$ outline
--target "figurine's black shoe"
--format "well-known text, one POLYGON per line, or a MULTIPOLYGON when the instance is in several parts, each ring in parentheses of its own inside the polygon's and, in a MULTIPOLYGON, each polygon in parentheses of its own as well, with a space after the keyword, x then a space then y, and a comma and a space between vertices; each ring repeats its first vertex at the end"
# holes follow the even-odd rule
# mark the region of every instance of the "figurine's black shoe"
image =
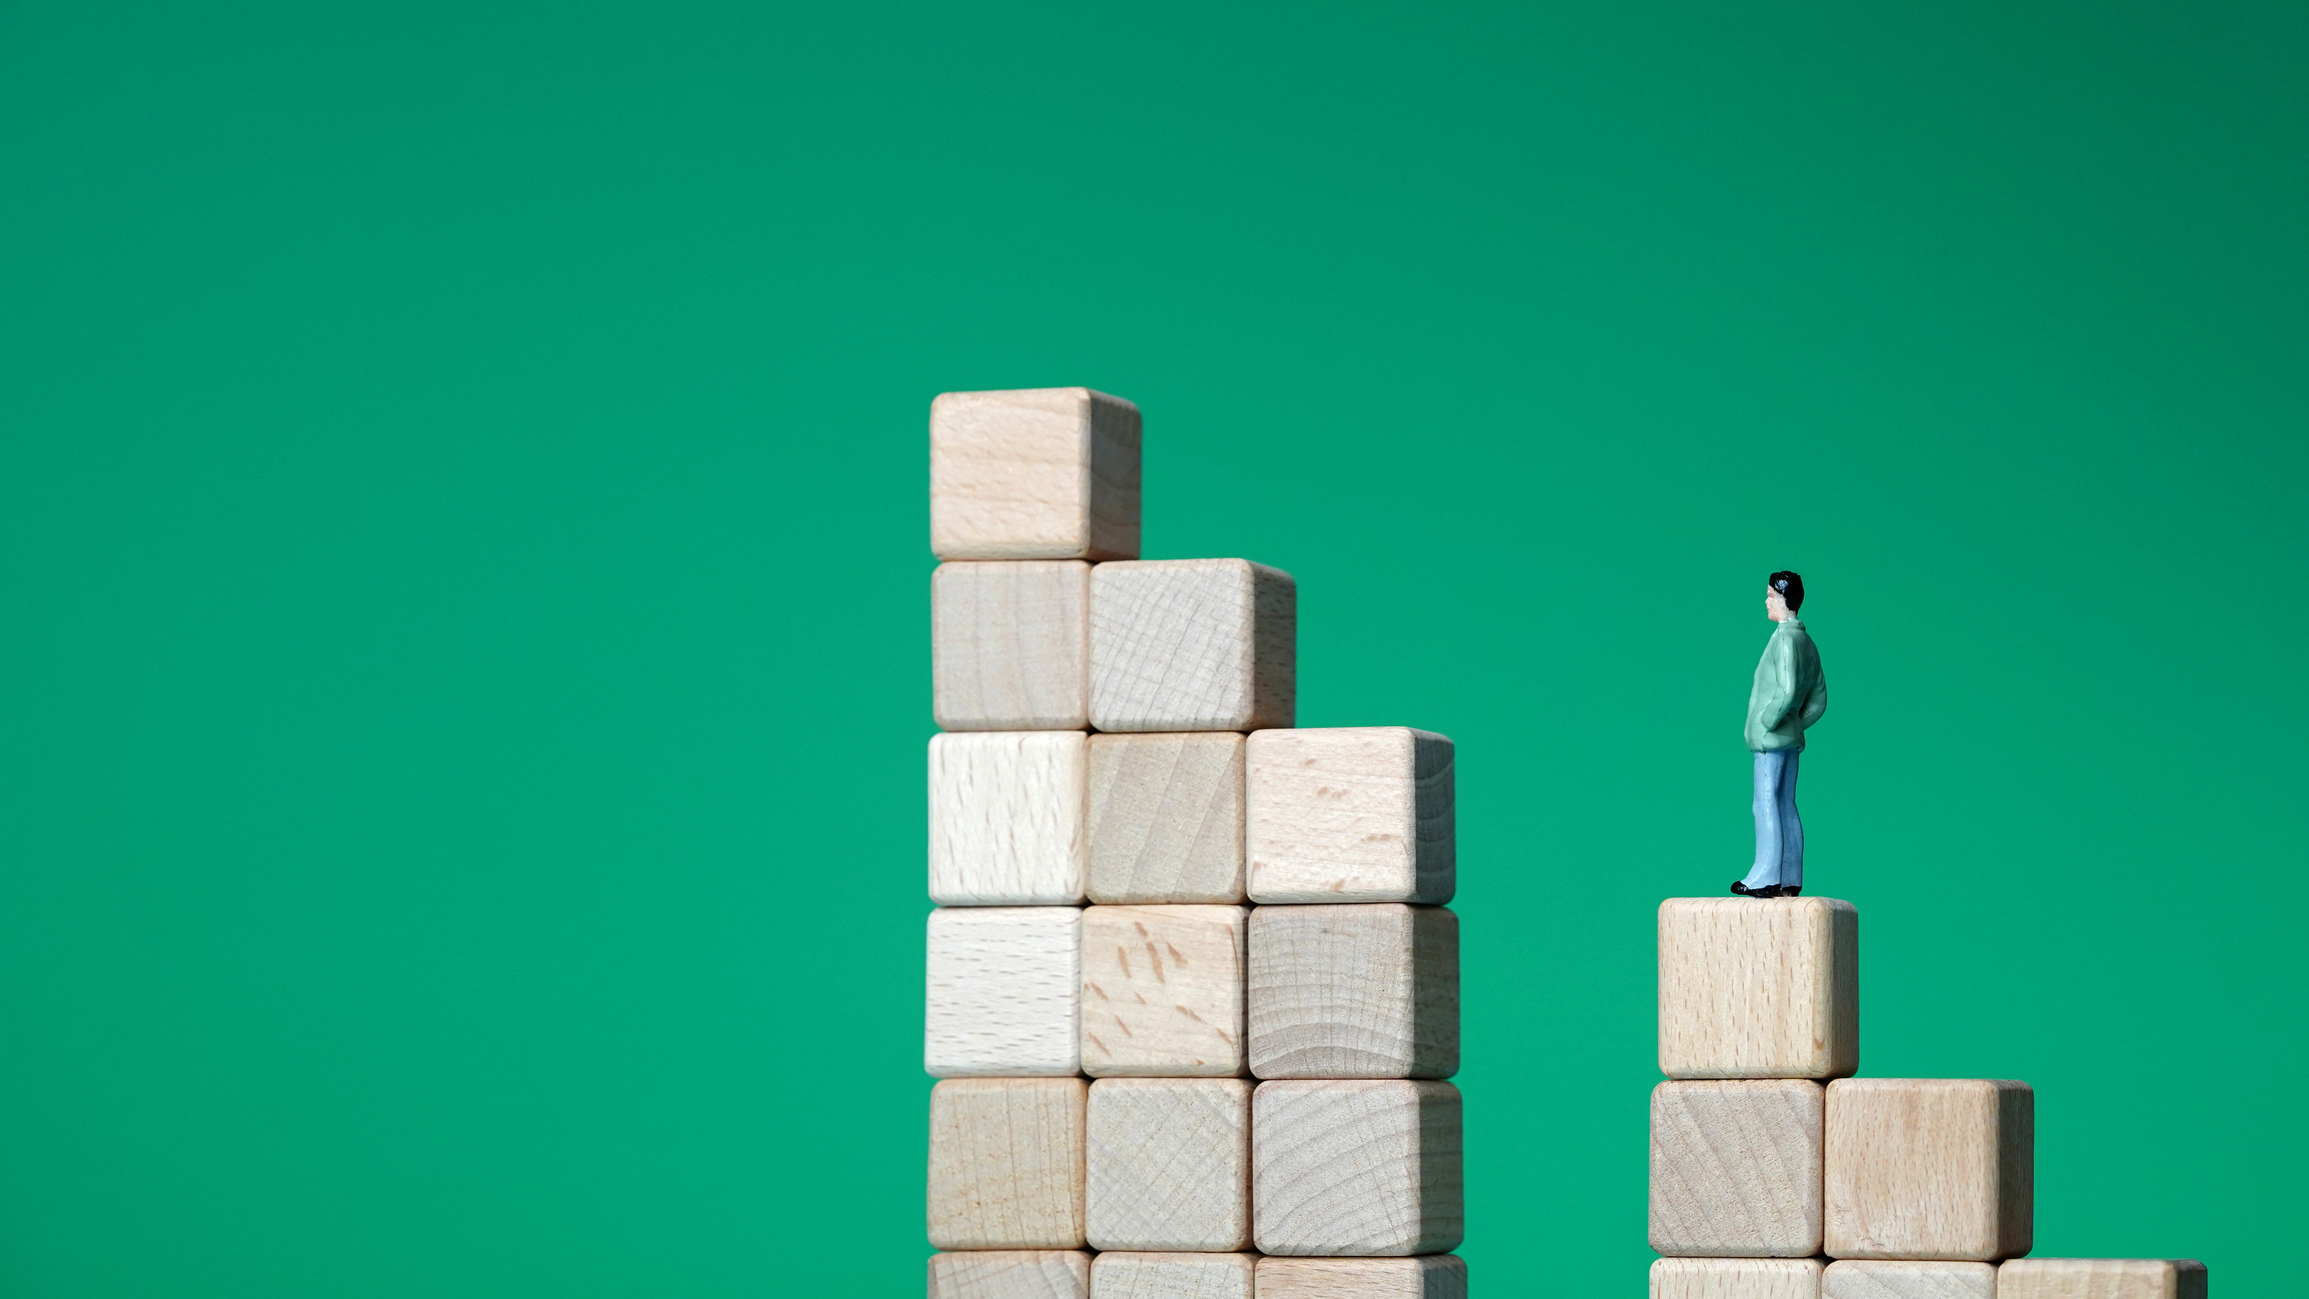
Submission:
POLYGON ((1729 888, 1733 894, 1760 899, 1779 896, 1779 886, 1775 885, 1752 889, 1745 885, 1743 881, 1734 881, 1729 888))
POLYGON ((1784 886, 1778 886, 1777 896, 1791 898, 1801 896, 1802 886, 1784 886))

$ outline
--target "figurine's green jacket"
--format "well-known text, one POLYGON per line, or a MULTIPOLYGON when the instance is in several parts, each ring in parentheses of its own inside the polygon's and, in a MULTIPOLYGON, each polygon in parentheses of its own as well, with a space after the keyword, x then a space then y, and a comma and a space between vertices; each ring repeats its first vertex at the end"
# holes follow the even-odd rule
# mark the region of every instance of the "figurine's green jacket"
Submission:
POLYGON ((1745 736, 1748 748, 1759 753, 1804 748, 1804 730, 1817 722, 1826 710, 1825 685, 1819 653, 1799 620, 1792 618, 1778 624, 1757 667, 1748 710, 1745 736))

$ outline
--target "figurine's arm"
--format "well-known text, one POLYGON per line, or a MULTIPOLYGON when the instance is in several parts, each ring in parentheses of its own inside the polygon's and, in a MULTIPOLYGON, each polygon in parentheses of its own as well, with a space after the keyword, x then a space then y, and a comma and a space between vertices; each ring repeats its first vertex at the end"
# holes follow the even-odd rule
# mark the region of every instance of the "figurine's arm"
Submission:
POLYGON ((1813 687, 1803 705, 1800 717, 1802 727, 1808 730, 1824 715, 1826 704, 1826 691, 1824 675, 1815 664, 1814 673, 1815 679, 1813 687))
POLYGON ((1785 638, 1776 635, 1768 644, 1759 669, 1756 685, 1757 696, 1751 714, 1763 732, 1775 731, 1797 702, 1794 691, 1796 675, 1793 648, 1785 638))

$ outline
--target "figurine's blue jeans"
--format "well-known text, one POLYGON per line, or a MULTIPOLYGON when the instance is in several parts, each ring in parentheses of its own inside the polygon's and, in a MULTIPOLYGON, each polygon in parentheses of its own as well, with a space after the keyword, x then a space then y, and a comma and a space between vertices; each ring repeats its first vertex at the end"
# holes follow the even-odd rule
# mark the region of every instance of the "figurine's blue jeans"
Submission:
POLYGON ((1773 885, 1802 886, 1803 834, 1795 798, 1795 792, 1801 749, 1754 753, 1754 813, 1757 847, 1755 864, 1741 883, 1752 889, 1773 885))

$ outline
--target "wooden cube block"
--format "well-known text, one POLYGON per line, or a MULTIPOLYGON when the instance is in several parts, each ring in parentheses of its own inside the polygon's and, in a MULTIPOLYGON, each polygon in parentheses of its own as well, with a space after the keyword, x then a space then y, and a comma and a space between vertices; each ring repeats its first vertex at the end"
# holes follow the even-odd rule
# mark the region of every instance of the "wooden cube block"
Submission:
POLYGON ((1080 904, 1086 894, 1088 871, 1086 819, 1088 735, 1074 731, 942 733, 930 740, 930 895, 943 905, 993 905, 1080 904))
POLYGON ((1168 906, 1092 906, 1082 914, 1082 1070, 1095 1076, 1234 1077, 1244 1072, 1248 912, 1241 906, 1176 905, 1168 906))
POLYGON ((1236 558, 1104 563, 1091 573, 1090 717, 1097 730, 1108 732, 1244 731, 1292 725, 1295 713, 1296 600, 1294 579, 1279 570, 1236 558))
POLYGON ((1353 727, 1254 732, 1247 745, 1247 838, 1249 894, 1258 903, 1449 902, 1455 889, 1455 825, 1452 741, 1443 736, 1403 727, 1353 727))
POLYGON ((1087 1084, 1078 1078, 948 1080, 932 1089, 929 1186, 929 1237, 938 1249, 1079 1249, 1085 1244, 1085 1165, 1087 1084))
POLYGON ((1260 1258, 1257 1270, 1257 1299, 1467 1299, 1467 1269, 1463 1260, 1452 1254, 1393 1258, 1260 1258))
POLYGON ((1088 746, 1089 896, 1100 903, 1238 903, 1244 901, 1244 735, 1232 731, 1093 735, 1088 746))
POLYGON ((1079 1073, 1080 909, 1069 907, 971 908, 939 908, 928 917, 925 1068, 936 1077, 1007 1076, 1069 1076, 1079 1073))
POLYGON ((1145 1252, 1118 1251, 1099 1254, 1092 1265, 1092 1299, 1254 1299, 1256 1255, 1241 1253, 1145 1252))
POLYGON ((933 399, 931 417, 931 524, 933 553, 944 560, 1135 559, 1140 547, 1141 415, 1134 404, 1084 387, 947 393, 933 399))
POLYGON ((992 563, 959 562, 939 565, 932 576, 934 717, 946 731, 1081 730, 1089 723, 1088 620, 1091 565, 1077 561, 1019 561, 992 563))
POLYGON ((928 1299, 1088 1299, 1094 1266, 1091 1255, 1078 1251, 974 1251, 934 1254, 929 1261, 928 1299))
POLYGON ((1458 1246, 1464 1234, 1461 1096, 1450 1083, 1430 1081, 1265 1081, 1253 1093, 1254 1236, 1261 1252, 1278 1255, 1371 1257, 1442 1253, 1458 1246))
POLYGON ((1089 1243, 1098 1250, 1237 1251, 1250 1247, 1250 1083, 1234 1078, 1106 1078, 1090 1085, 1087 1179, 1089 1243))
POLYGON ((1842 1260, 1830 1263, 1822 1275, 1821 1299, 1997 1299, 1996 1266, 1988 1263, 1955 1261, 1920 1261, 1842 1260))
POLYGON ((2008 1260, 1997 1269, 1995 1299, 2207 1299, 2209 1270, 2197 1260, 2137 1260, 2044 1258, 2008 1260))
POLYGON ((1444 1078, 1459 1066, 1459 949, 1457 917, 1446 908, 1379 903, 1329 906, 1260 906, 1250 914, 1249 1062, 1252 1074, 1263 1079, 1444 1078))
POLYGON ((1798 1079, 1669 1081, 1656 1085, 1651 1104, 1650 1245, 1658 1253, 1672 1256, 1809 1257, 1819 1253, 1822 1239, 1822 1158, 1824 1091, 1815 1081, 1798 1079))
POLYGON ((1998 1080, 1884 1079, 1838 1079, 1827 1088, 1824 1149, 1825 1253, 1837 1259, 1946 1260, 1994 1261, 2027 1253, 2033 1240, 2033 1091, 2024 1083, 1998 1080))
POLYGON ((1661 1258, 1653 1264, 1650 1274, 1650 1299, 1819 1299, 1822 1270, 1820 1259, 1722 1258, 1661 1258))
POLYGON ((1659 1050, 1661 1071, 1671 1078, 1829 1078, 1849 1076, 1858 1066, 1857 910, 1845 901, 1812 897, 1765 900, 1730 897, 1667 899, 1659 911, 1659 1050))

